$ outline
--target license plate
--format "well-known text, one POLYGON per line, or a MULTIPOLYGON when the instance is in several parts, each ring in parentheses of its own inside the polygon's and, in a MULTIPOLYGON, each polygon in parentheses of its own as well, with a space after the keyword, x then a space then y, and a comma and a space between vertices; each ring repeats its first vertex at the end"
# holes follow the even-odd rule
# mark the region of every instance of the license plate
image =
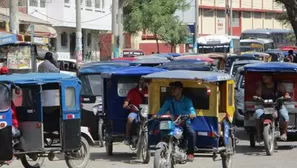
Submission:
POLYGON ((264 108, 264 114, 273 114, 276 110, 273 108, 264 108))
POLYGON ((172 122, 168 121, 161 121, 160 124, 159 128, 161 129, 159 130, 167 130, 171 129, 171 124, 170 123, 172 122))

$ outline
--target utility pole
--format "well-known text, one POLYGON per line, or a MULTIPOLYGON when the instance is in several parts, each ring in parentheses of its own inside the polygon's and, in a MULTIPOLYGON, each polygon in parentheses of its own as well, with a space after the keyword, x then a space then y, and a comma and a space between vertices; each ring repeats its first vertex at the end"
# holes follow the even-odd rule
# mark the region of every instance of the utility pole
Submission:
POLYGON ((19 32, 19 25, 18 10, 18 1, 16 0, 11 0, 9 1, 10 13, 10 32, 14 34, 18 34, 19 32))
POLYGON ((229 11, 230 13, 229 8, 229 0, 225 0, 225 34, 229 35, 227 34, 229 34, 229 11))
POLYGON ((123 52, 122 54, 125 44, 124 46, 125 41, 123 33, 123 14, 124 0, 119 0, 119 5, 118 3, 119 8, 118 13, 118 32, 119 44, 118 48, 119 47, 118 53, 119 57, 122 57, 123 56, 123 52))
POLYGON ((195 27, 194 31, 195 30, 194 34, 195 36, 194 41, 195 39, 194 44, 194 48, 193 46, 194 50, 194 53, 199 53, 198 46, 197 42, 198 44, 199 33, 199 12, 200 14, 199 5, 199 0, 195 0, 195 27))
POLYGON ((82 63, 82 36, 81 19, 81 0, 76 0, 76 45, 75 52, 76 60, 78 64, 82 63))
POLYGON ((230 35, 233 36, 233 7, 232 6, 233 0, 229 0, 230 2, 230 17, 229 15, 230 21, 230 35))
POLYGON ((119 11, 118 13, 119 7, 119 0, 112 0, 112 58, 117 58, 118 56, 118 43, 117 45, 118 39, 118 15, 119 11))

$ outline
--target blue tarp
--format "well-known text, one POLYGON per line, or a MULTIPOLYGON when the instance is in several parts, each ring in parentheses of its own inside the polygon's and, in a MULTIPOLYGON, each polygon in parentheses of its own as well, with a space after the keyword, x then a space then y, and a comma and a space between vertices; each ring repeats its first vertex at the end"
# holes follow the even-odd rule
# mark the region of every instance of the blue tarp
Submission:
POLYGON ((73 76, 61 73, 28 73, 26 74, 18 74, 6 75, 2 75, 0 79, 0 82, 8 82, 8 83, 12 82, 16 84, 31 84, 38 83, 42 84, 47 83, 58 83, 71 80, 76 82, 80 82, 78 78, 73 76))
POLYGON ((201 61, 193 62, 186 61, 184 62, 177 61, 173 61, 159 66, 156 67, 159 68, 170 70, 185 70, 202 71, 211 71, 212 69, 211 67, 205 64, 206 63, 201 61))
POLYGON ((17 36, 14 34, 12 34, 4 32, 0 32, 0 46, 2 45, 15 43, 19 40, 17 40, 17 36))
POLYGON ((199 71, 181 70, 171 70, 173 71, 159 72, 155 73, 144 76, 144 78, 156 78, 165 79, 188 80, 186 79, 192 80, 199 79, 203 80, 207 82, 224 81, 232 79, 232 77, 228 74, 220 72, 204 71, 199 71))
POLYGON ((104 72, 102 72, 102 76, 106 78, 110 78, 110 77, 115 75, 116 76, 140 76, 149 74, 157 72, 166 71, 166 70, 160 68, 148 67, 143 66, 135 67, 129 66, 131 67, 121 67, 110 71, 104 72))
POLYGON ((255 72, 297 72, 297 64, 293 63, 289 63, 273 62, 267 62, 269 63, 265 63, 249 64, 244 66, 244 70, 246 71, 255 72))
POLYGON ((128 62, 122 61, 109 61, 107 62, 103 62, 91 63, 80 68, 79 71, 79 75, 84 74, 98 74, 107 71, 112 71, 118 68, 123 67, 131 66, 131 64, 127 61, 128 62))

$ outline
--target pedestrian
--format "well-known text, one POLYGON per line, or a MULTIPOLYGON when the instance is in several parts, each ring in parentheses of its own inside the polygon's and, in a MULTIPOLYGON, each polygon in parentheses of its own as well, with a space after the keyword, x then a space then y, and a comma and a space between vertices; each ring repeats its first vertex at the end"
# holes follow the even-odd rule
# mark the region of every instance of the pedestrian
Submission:
POLYGON ((38 72, 41 73, 59 73, 60 71, 57 66, 57 63, 53 57, 53 54, 51 52, 47 52, 45 55, 44 59, 45 59, 38 67, 38 72))

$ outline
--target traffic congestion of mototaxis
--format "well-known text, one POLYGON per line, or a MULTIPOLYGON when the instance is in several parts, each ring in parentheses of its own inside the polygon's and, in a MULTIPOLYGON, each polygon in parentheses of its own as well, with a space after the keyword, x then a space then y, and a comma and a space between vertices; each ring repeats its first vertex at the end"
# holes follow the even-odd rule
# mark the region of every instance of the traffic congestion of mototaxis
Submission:
POLYGON ((140 160, 145 165, 151 165, 155 168, 172 168, 182 165, 186 165, 196 161, 200 154, 210 155, 210 160, 219 161, 219 167, 231 168, 235 161, 237 144, 242 140, 237 137, 237 129, 242 129, 249 142, 249 148, 257 148, 258 143, 266 155, 271 156, 285 143, 297 134, 297 94, 296 90, 297 80, 297 60, 294 47, 282 47, 269 38, 265 39, 256 37, 262 32, 256 32, 252 35, 249 31, 243 32, 242 37, 215 35, 206 36, 198 38, 198 53, 165 53, 146 55, 140 50, 125 50, 123 57, 99 62, 86 62, 80 65, 76 64, 75 60, 57 58, 49 51, 42 56, 30 58, 42 61, 31 60, 35 65, 33 72, 19 72, 11 71, 3 65, 1 69, 0 88, 1 93, 0 102, 0 166, 10 166, 19 160, 24 168, 38 168, 46 165, 45 158, 53 162, 58 155, 62 155, 68 168, 84 168, 89 166, 92 156, 91 148, 104 148, 108 157, 116 157, 119 144, 125 145, 128 153, 136 154, 133 159, 140 160))

